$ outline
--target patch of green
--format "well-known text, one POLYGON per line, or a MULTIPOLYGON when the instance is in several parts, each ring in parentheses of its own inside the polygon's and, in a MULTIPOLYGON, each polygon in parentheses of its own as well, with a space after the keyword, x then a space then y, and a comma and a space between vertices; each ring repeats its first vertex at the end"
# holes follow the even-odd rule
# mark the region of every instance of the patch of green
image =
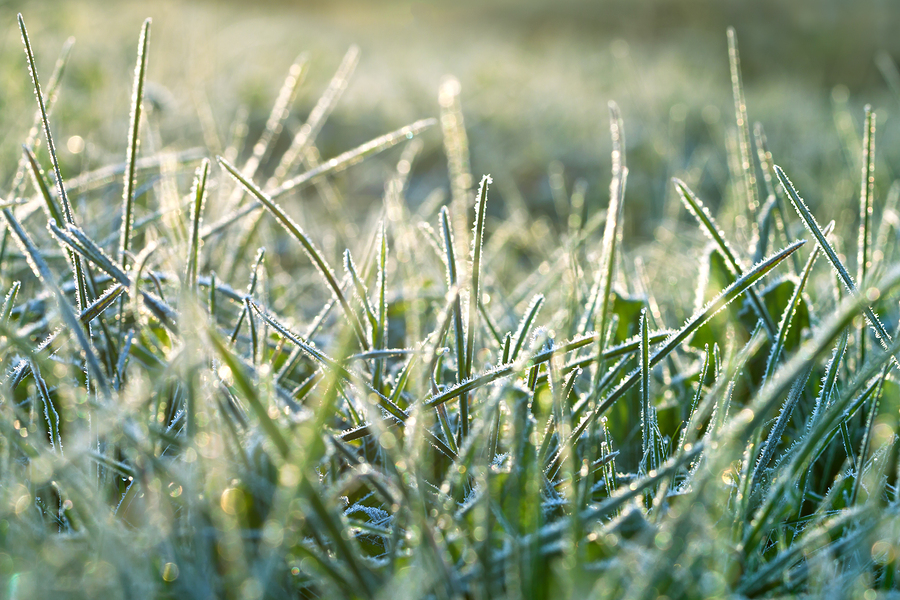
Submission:
MULTIPOLYGON (((12 598, 536 598, 879 597, 900 592, 900 517, 897 358, 900 354, 897 186, 886 201, 875 192, 876 119, 870 110, 851 179, 861 172, 859 218, 821 227, 748 116, 734 30, 727 32, 736 115, 728 149, 730 201, 717 215, 679 178, 670 184, 703 233, 682 222, 677 212, 649 216, 633 198, 627 118, 610 102, 611 176, 605 210, 585 204, 585 183, 568 188, 561 165, 550 166, 558 227, 513 201, 495 202, 495 190, 514 191, 516 182, 486 175, 475 189, 458 81, 442 83, 439 120, 425 116, 358 145, 329 137, 328 121, 356 67, 358 48, 352 47, 308 113, 293 104, 304 88, 308 56, 295 59, 261 131, 238 118, 226 139, 209 130, 208 147, 175 151, 162 143, 156 93, 145 80, 156 50, 146 20, 138 44, 129 123, 115 152, 126 159, 82 171, 57 159, 54 113, 65 104, 67 48, 47 83, 21 15, 22 77, 36 93, 34 119, 19 128, 25 151, 11 163, 0 251, 0 361, 0 596, 12 598), (631 243, 626 223, 643 218, 658 224, 653 244, 631 243), (439 128, 451 181, 434 180, 439 128), (380 199, 366 206, 350 197, 375 186, 380 199), (381 175, 357 164, 378 155, 381 175), (858 244, 856 281, 846 264, 858 244), (412 187, 427 188, 424 201, 411 202, 412 187)), ((672 173, 696 181, 693 167, 672 173)))

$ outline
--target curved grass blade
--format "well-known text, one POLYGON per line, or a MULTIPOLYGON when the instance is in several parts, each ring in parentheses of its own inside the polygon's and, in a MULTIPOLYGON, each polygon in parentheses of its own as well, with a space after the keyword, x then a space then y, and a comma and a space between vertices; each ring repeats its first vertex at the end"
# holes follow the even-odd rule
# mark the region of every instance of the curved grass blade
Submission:
POLYGON ((347 319, 350 323, 362 348, 368 351, 369 345, 362 327, 354 311, 350 306, 339 285, 330 266, 306 234, 273 200, 253 183, 245 178, 229 163, 222 157, 217 157, 218 161, 223 168, 252 194, 301 245, 305 252, 331 289, 333 294, 341 305, 347 319))
MULTIPOLYGON (((703 227, 704 232, 708 235, 724 258, 729 269, 736 278, 743 276, 744 270, 739 260, 725 239, 721 230, 709 211, 687 186, 683 181, 673 177, 673 182, 684 204, 703 227)), ((751 288, 747 293, 755 312, 762 321, 768 337, 773 341, 776 337, 776 329, 773 321, 764 303, 755 290, 751 288)))
MULTIPOLYGON (((814 236, 845 286, 852 295, 860 295, 859 290, 845 267, 827 240, 812 214, 782 169, 776 165, 775 170, 781 184, 807 228, 814 236)), ((864 314, 882 346, 886 349, 893 340, 869 304, 866 304, 862 308, 864 314)), ((892 358, 897 366, 900 366, 900 361, 896 354, 892 358)))

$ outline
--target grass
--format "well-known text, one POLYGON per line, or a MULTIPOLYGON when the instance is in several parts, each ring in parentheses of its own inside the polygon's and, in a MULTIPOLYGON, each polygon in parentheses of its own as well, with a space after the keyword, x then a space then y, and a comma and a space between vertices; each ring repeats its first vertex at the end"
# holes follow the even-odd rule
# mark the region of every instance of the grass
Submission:
MULTIPOLYGON (((900 275, 896 185, 883 201, 875 184, 876 117, 867 109, 859 156, 859 222, 841 222, 827 203, 815 211, 832 222, 823 229, 768 147, 762 126, 749 124, 735 31, 727 32, 734 100, 733 202, 719 219, 681 178, 670 184, 711 242, 706 249, 658 241, 647 249, 631 244, 623 224, 640 216, 628 195, 627 122, 610 102, 611 174, 606 210, 586 206, 584 183, 568 192, 562 171, 553 170, 560 224, 552 234, 530 225, 530 216, 491 201, 501 179, 484 175, 475 190, 458 82, 446 80, 439 91, 440 120, 423 119, 322 159, 319 138, 357 63, 354 46, 289 144, 278 145, 308 65, 304 54, 293 63, 258 140, 237 128, 221 154, 160 149, 153 112, 144 110, 145 70, 153 55, 148 19, 140 32, 124 165, 97 173, 67 173, 55 153, 53 109, 66 99, 61 78, 70 47, 43 91, 31 42, 20 16, 26 61, 21 72, 38 95, 35 120, 21 126, 25 149, 2 210, 0 352, 5 370, 0 409, 0 584, 4 597, 203 598, 431 597, 438 598, 654 598, 896 596, 900 587, 900 501, 897 439, 900 275), (419 151, 441 132, 451 184, 417 205, 407 198, 419 151), (384 174, 384 201, 362 210, 346 198, 343 182, 359 174, 357 163, 376 154, 397 161, 384 174)), ((676 216, 660 223, 687 232, 676 216)))

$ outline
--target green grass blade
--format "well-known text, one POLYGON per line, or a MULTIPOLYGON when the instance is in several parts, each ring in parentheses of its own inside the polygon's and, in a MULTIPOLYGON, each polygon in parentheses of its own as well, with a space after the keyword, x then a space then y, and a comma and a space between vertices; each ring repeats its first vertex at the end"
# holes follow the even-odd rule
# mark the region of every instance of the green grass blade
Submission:
MULTIPOLYGON (((43 97, 35 63, 34 55, 22 15, 18 14, 18 23, 24 46, 29 69, 32 79, 42 121, 44 133, 47 143, 47 148, 55 174, 57 193, 61 203, 63 213, 68 223, 74 223, 74 219, 61 172, 54 142, 50 131, 48 111, 43 97)), ((77 292, 77 303, 76 307, 79 311, 87 306, 86 282, 80 258, 75 257, 75 280, 77 292)))
MULTIPOLYGON (((868 104, 865 108, 865 119, 863 143, 861 185, 859 208, 859 219, 857 257, 857 285, 865 285, 872 262, 872 221, 875 175, 875 142, 876 115, 868 104)), ((866 351, 866 324, 861 321, 857 328, 857 360, 860 365, 865 361, 866 351)))
MULTIPOLYGON (((459 286, 452 223, 447 207, 442 207, 439 215, 440 227, 443 245, 448 290, 458 290, 459 286)), ((457 384, 464 379, 463 373, 466 362, 466 350, 465 331, 463 326, 461 301, 458 293, 456 293, 453 308, 454 327, 457 356, 457 384)))
POLYGON ((250 375, 240 361, 217 332, 211 328, 208 332, 210 341, 223 361, 229 369, 235 385, 249 404, 260 423, 262 429, 283 458, 287 458, 290 453, 290 445, 281 429, 270 417, 267 409, 259 395, 258 386, 250 379, 250 375))
POLYGON ((185 279, 187 287, 192 290, 196 290, 198 285, 200 244, 200 234, 210 163, 205 157, 197 169, 192 189, 191 232, 185 279))
MULTIPOLYGON (((70 36, 64 44, 45 89, 45 110, 48 116, 52 114, 52 110, 58 96, 58 92, 63 74, 68 63, 70 53, 76 39, 70 36)), ((34 149, 38 141, 38 137, 41 131, 43 120, 43 111, 39 108, 35 112, 32 126, 23 145, 30 151, 34 149)), ((17 197, 21 192, 21 188, 24 183, 27 169, 27 158, 24 154, 20 159, 17 168, 11 187, 11 197, 17 197)))
MULTIPOLYGON (((471 250, 471 282, 469 292, 468 315, 467 320, 465 365, 463 371, 463 378, 467 379, 471 376, 474 360, 474 352, 476 329, 476 317, 481 296, 482 259, 488 187, 492 182, 490 175, 484 175, 481 181, 476 201, 475 218, 471 250)), ((468 400, 467 395, 461 395, 460 400, 461 438, 465 439, 468 435, 469 421, 468 400)))
POLYGON ((333 294, 341 305, 346 317, 353 329, 362 348, 367 351, 369 347, 365 334, 356 314, 350 306, 331 268, 319 251, 302 229, 287 215, 282 208, 252 182, 243 177, 234 166, 229 163, 222 157, 218 157, 218 161, 223 168, 252 194, 276 219, 282 227, 298 241, 305 252, 331 289, 333 294))
MULTIPOLYGON (((251 272, 251 279, 245 295, 252 297, 255 293, 259 278, 260 267, 265 256, 265 248, 260 248, 257 253, 251 272)), ((247 315, 247 306, 243 305, 234 328, 230 337, 230 343, 235 344, 243 322, 247 315)))
MULTIPOLYGON (((781 184, 807 228, 813 235, 847 289, 854 295, 861 295, 851 276, 826 238, 811 212, 781 168, 776 165, 775 170, 781 184)), ((887 349, 892 339, 870 305, 864 305, 863 310, 864 314, 882 346, 887 349)), ((900 361, 896 355, 892 357, 896 365, 900 366, 900 361)))
POLYGON ((752 148, 750 134, 750 127, 740 68, 740 60, 735 29, 728 27, 727 34, 731 77, 736 123, 738 131, 740 162, 744 192, 754 237, 758 237, 758 232, 755 231, 756 217, 759 207, 758 192, 754 165, 752 159, 752 148))
POLYGON ((362 280, 358 272, 349 249, 345 249, 343 260, 345 270, 352 280, 357 297, 363 308, 370 325, 373 339, 369 343, 374 345, 374 337, 378 327, 378 320, 373 309, 370 302, 368 289, 362 280))
MULTIPOLYGON (((777 229, 781 235, 783 245, 789 243, 790 238, 787 228, 787 211, 783 194, 775 184, 774 164, 762 123, 756 122, 754 128, 754 138, 757 150, 758 159, 763 175, 766 188, 768 195, 774 198, 778 217, 775 221, 777 229)), ((798 254, 791 257, 795 273, 799 274, 801 270, 798 254)))
POLYGON ((132 94, 128 143, 126 151, 126 168, 123 195, 123 213, 120 237, 118 258, 121 265, 125 265, 126 258, 130 248, 131 237, 134 214, 134 197, 136 182, 136 167, 137 155, 140 142, 139 136, 148 54, 151 19, 144 20, 139 41, 132 94))
POLYGON ((514 361, 517 359, 531 331, 533 323, 544 303, 545 299, 543 294, 538 294, 533 297, 528 306, 525 313, 520 321, 514 336, 515 344, 511 353, 509 360, 514 361))
MULTIPOLYGON (((317 178, 342 171, 360 162, 370 156, 386 150, 433 126, 437 122, 433 119, 424 119, 402 128, 369 141, 353 149, 343 153, 302 174, 287 181, 272 189, 269 197, 273 199, 290 191, 300 190, 313 183, 317 178)), ((257 204, 237 210, 204 228, 202 235, 204 239, 218 233, 261 207, 257 204)))
POLYGON ((58 227, 65 227, 66 221, 61 209, 52 195, 44 177, 43 171, 38 164, 36 158, 31 150, 27 147, 23 145, 23 151, 28 163, 34 184, 44 200, 48 215, 58 227))
POLYGON ((610 101, 609 106, 610 121, 612 175, 608 208, 603 237, 600 262, 595 278, 594 288, 591 293, 589 303, 579 328, 580 332, 585 333, 593 326, 594 330, 600 333, 601 339, 597 349, 604 348, 609 308, 609 301, 614 273, 621 209, 624 198, 628 172, 626 164, 624 132, 621 115, 617 103, 610 101), (594 319, 594 312, 599 301, 599 313, 594 319))
POLYGON ((64 293, 55 282, 55 278, 46 262, 37 248, 22 226, 9 209, 4 209, 2 213, 14 235, 28 259, 29 264, 37 277, 55 296, 62 320, 71 333, 77 340, 84 356, 91 376, 107 401, 111 398, 111 392, 104 372, 76 312, 69 303, 64 293))
MULTIPOLYGON (((799 279, 795 284, 793 292, 782 316, 777 338, 769 354, 763 379, 763 385, 769 380, 774 372, 781 355, 794 316, 809 278, 820 249, 818 245, 813 248, 799 279)), ((833 220, 828 225, 823 233, 827 236, 834 226, 833 220)))
POLYGON ((6 327, 11 315, 18 293, 21 288, 21 281, 15 281, 11 286, 9 291, 5 297, 2 307, 0 310, 0 327, 6 327))
MULTIPOLYGON (((729 269, 737 279, 744 274, 744 269, 739 260, 725 239, 721 230, 709 211, 687 186, 684 182, 676 178, 672 180, 684 204, 702 226, 704 232, 708 235, 724 258, 729 269)), ((773 341, 776 337, 776 329, 773 321, 764 303, 755 290, 749 289, 748 295, 755 312, 762 321, 768 337, 773 341)))

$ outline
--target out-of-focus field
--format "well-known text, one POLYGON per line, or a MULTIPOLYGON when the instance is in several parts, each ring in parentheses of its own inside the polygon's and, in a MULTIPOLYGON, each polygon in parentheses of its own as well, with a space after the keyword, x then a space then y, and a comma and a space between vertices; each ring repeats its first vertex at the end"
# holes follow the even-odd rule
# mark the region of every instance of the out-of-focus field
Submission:
MULTIPOLYGON (((322 2, 120 2, 35 0, 0 3, 0 136, 19 140, 34 110, 14 13, 23 11, 35 41, 39 68, 46 78, 65 39, 72 34, 77 40, 54 121, 61 139, 83 135, 87 148, 78 155, 63 151, 64 165, 70 173, 122 159, 124 152, 135 44, 142 18, 153 17, 149 78, 160 142, 167 147, 209 146, 221 152, 240 106, 250 109, 250 136, 260 129, 291 61, 303 50, 311 53, 311 69, 287 129, 296 128, 311 108, 351 43, 361 46, 361 61, 346 93, 318 142, 325 158, 403 124, 438 113, 438 86, 447 74, 459 78, 475 176, 488 171, 497 176, 497 198, 523 197, 526 203, 553 217, 548 171, 554 160, 563 166, 568 187, 579 176, 588 181, 588 207, 605 207, 608 172, 607 100, 616 99, 624 114, 630 174, 628 200, 630 209, 648 217, 631 224, 629 234, 650 238, 656 218, 681 210, 667 179, 677 174, 691 181, 714 208, 728 199, 727 135, 734 127, 725 33, 728 24, 737 29, 751 121, 764 123, 776 162, 786 165, 814 205, 824 201, 854 210, 848 200, 855 194, 863 104, 872 102, 878 113, 878 191, 883 196, 893 176, 886 166, 897 153, 896 96, 877 65, 879 57, 900 56, 900 39, 892 27, 900 21, 900 5, 885 1, 724 2, 705 0, 642 2, 322 2), (217 126, 203 133, 198 115, 207 106, 217 126)), ((409 194, 413 202, 447 180, 438 132, 430 133, 409 194)), ((380 194, 383 176, 373 169, 367 178, 354 177, 358 199, 380 194)), ((9 180, 19 149, 17 142, 0 146, 3 182, 9 180)))

